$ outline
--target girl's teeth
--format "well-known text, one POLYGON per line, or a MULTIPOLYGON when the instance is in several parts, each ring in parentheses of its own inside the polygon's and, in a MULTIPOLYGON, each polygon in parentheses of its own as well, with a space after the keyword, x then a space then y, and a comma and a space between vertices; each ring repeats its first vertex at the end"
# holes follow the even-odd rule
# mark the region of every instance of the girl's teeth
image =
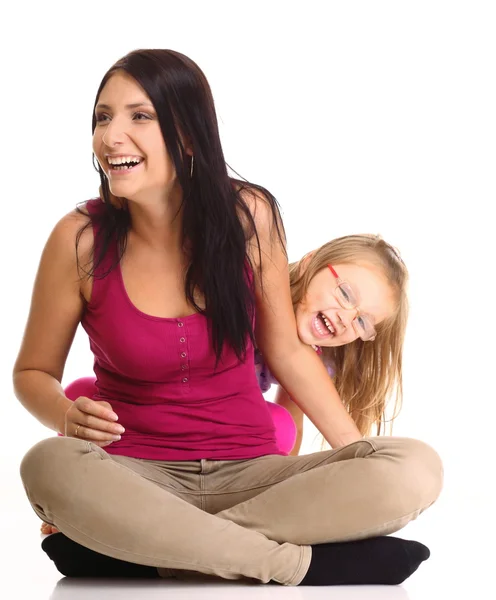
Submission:
POLYGON ((320 334, 324 335, 325 333, 322 329, 318 320, 319 319, 316 319, 315 324, 317 330, 320 334))
POLYGON ((334 330, 327 318, 326 319, 325 315, 322 315, 323 320, 325 323, 327 327, 331 333, 334 333, 334 330))
POLYGON ((317 331, 323 335, 330 333, 330 334, 334 335, 335 332, 334 329, 328 320, 323 313, 319 313, 316 318, 315 321, 315 325, 317 329, 317 331), (322 326, 321 321, 323 321, 325 325, 325 330, 322 326))
POLYGON ((323 327, 321 320, 322 316, 319 312, 319 315, 316 316, 314 320, 314 325, 316 329, 320 335, 325 336, 329 334, 329 330, 325 327, 323 327))

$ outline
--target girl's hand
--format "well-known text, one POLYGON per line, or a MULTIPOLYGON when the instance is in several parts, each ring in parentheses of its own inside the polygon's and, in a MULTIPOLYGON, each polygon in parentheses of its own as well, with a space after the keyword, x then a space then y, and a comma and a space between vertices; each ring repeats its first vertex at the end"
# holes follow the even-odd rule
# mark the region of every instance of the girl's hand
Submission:
POLYGON ((114 441, 118 441, 125 430, 120 424, 116 423, 118 416, 114 413, 110 404, 104 401, 95 401, 87 397, 81 396, 75 400, 65 414, 64 425, 64 435, 81 439, 91 442, 101 447, 107 446, 114 441))

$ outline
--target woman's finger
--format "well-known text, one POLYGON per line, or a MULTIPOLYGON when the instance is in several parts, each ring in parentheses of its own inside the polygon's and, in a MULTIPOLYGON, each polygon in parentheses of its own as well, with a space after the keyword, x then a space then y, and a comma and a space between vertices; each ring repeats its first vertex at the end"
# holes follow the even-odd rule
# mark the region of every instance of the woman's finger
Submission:
MULTIPOLYGON (((75 423, 70 426, 73 428, 72 437, 74 437, 94 442, 108 442, 117 441, 121 439, 120 434, 115 434, 91 428, 79 423, 75 423)), ((68 435, 71 435, 70 430, 68 435)))
POLYGON ((109 403, 102 401, 95 401, 86 397, 79 397, 73 403, 66 413, 65 435, 74 437, 101 444, 102 443, 107 444, 119 440, 122 433, 124 433, 124 428, 118 423, 116 423, 117 415, 113 412, 109 403))
POLYGON ((73 406, 83 413, 111 422, 116 422, 118 419, 118 415, 111 409, 109 404, 105 402, 98 402, 86 397, 79 397, 74 402, 73 406))
POLYGON ((112 434, 119 435, 123 434, 125 430, 119 423, 111 422, 89 415, 83 414, 78 422, 82 425, 90 429, 96 430, 112 434))

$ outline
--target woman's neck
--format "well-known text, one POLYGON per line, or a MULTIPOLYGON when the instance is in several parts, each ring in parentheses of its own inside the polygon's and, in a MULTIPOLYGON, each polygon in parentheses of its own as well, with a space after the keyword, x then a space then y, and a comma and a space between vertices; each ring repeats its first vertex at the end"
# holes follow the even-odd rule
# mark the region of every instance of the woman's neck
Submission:
POLYGON ((153 199, 149 197, 145 199, 128 200, 128 207, 131 218, 131 227, 132 235, 142 244, 154 250, 177 248, 181 246, 183 218, 182 203, 182 194, 177 192, 169 195, 168 199, 153 199))

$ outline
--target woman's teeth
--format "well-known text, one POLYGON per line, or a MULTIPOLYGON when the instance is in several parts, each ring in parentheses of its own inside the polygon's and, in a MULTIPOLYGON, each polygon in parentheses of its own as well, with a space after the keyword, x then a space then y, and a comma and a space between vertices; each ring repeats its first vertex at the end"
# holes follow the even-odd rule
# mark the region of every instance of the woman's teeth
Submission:
POLYGON ((125 156, 127 157, 108 157, 108 162, 112 170, 127 170, 131 169, 141 163, 144 159, 140 157, 125 156))

